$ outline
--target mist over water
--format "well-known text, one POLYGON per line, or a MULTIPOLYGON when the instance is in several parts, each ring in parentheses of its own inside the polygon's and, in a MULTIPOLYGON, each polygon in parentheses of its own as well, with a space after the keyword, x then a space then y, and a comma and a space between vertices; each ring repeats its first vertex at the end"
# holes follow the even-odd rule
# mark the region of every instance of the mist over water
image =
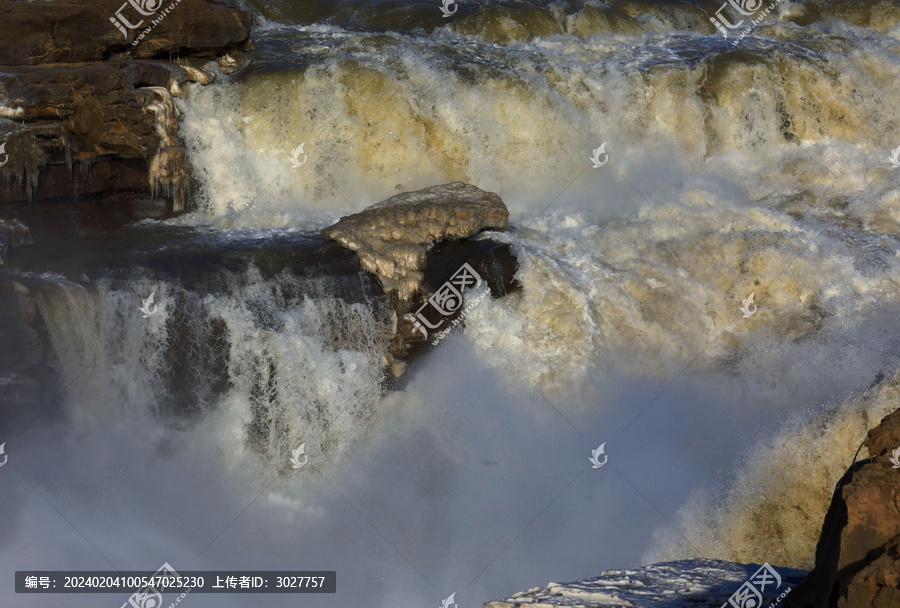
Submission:
MULTIPOLYGON (((29 273, 63 374, 64 394, 8 451, 19 474, 0 476, 0 494, 14 497, 0 512, 0 559, 9 569, 154 570, 167 561, 176 569, 337 570, 337 596, 291 596, 304 605, 434 606, 454 591, 460 605, 473 606, 529 587, 675 557, 712 557, 808 568, 830 494, 867 430, 896 405, 900 299, 900 176, 887 159, 900 140, 898 12, 882 3, 785 3, 784 17, 770 16, 734 48, 717 36, 706 15, 720 3, 488 3, 476 13, 461 4, 458 19, 442 19, 435 3, 254 3, 263 14, 246 66, 209 86, 186 89, 180 129, 199 188, 192 213, 149 229, 197 231, 199 241, 219 248, 317 228, 398 192, 460 179, 500 194, 511 210, 512 230, 490 237, 510 241, 518 257, 521 292, 480 303, 438 349, 414 368, 403 391, 382 393, 386 313, 366 298, 336 299, 330 277, 274 276, 253 265, 200 288, 138 264, 115 276, 93 276, 88 286, 57 275, 29 273), (310 466, 291 471, 288 453, 305 441, 310 466), (135 309, 150 292, 157 293, 158 313, 146 320, 135 309), (604 441, 610 462, 595 471, 587 458, 604 441), (605 141, 609 164, 591 169, 590 153, 605 141), (301 142, 309 161, 295 170, 287 159, 301 142), (758 311, 744 319, 739 306, 753 292, 758 311), (182 333, 169 333, 177 315, 182 333)), ((10 580, 0 580, 0 592, 20 606, 120 606, 119 595, 14 596, 10 580)), ((191 595, 184 606, 283 606, 284 596, 191 595)))

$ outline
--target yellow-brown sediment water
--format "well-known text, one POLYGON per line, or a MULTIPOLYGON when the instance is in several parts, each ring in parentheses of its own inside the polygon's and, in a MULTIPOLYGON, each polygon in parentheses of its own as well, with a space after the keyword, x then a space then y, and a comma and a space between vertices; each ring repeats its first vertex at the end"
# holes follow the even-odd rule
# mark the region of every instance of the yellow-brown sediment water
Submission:
MULTIPOLYGON (((501 301, 487 300, 468 314, 465 333, 484 360, 514 367, 516 382, 589 409, 599 369, 662 381, 689 367, 703 374, 747 375, 746 384, 760 383, 762 353, 776 353, 766 373, 775 376, 789 355, 848 336, 868 318, 900 304, 900 196, 889 153, 900 144, 900 100, 891 90, 899 75, 896 7, 875 3, 786 3, 739 40, 721 38, 708 19, 720 3, 587 2, 575 10, 562 4, 523 10, 491 5, 436 28, 426 38, 408 33, 310 25, 267 25, 263 32, 279 69, 255 69, 225 87, 193 90, 184 129, 196 132, 194 157, 207 186, 196 218, 222 225, 281 226, 296 217, 329 222, 361 206, 403 191, 458 179, 500 194, 511 211, 509 240, 519 256, 521 292, 501 301), (310 158, 303 170, 283 172, 285 153, 303 141, 310 158), (590 153, 605 141, 610 164, 592 169, 590 153), (757 312, 745 319, 739 307, 753 293, 757 312), (266 204, 245 204, 266 187, 266 204)), ((753 503, 752 490, 732 488, 723 504, 685 507, 686 535, 702 555, 807 567, 829 495, 855 437, 880 418, 854 397, 873 376, 821 392, 818 403, 796 403, 794 428, 754 437, 760 453, 738 468, 744 488, 760 487, 763 467, 779 468, 784 507, 753 503), (776 438, 816 430, 815 474, 802 475, 778 464, 776 438), (791 494, 803 495, 803 508, 789 507, 791 494), (772 534, 748 529, 757 523, 772 534)), ((656 555, 688 555, 693 549, 686 545, 656 555)))

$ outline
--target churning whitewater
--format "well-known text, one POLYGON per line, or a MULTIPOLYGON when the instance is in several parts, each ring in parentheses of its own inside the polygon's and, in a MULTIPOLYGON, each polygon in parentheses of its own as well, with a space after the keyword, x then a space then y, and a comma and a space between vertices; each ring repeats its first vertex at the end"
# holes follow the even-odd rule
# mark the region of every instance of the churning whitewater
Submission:
MULTIPOLYGON (((28 276, 65 377, 65 395, 57 423, 41 431, 55 462, 38 482, 68 488, 62 500, 86 535, 131 569, 154 569, 165 561, 186 569, 336 569, 345 604, 388 608, 436 605, 454 591, 460 605, 473 606, 549 580, 573 580, 665 559, 700 557, 808 569, 834 484, 854 458, 861 436, 897 404, 900 339, 900 172, 889 160, 900 141, 900 8, 888 3, 783 2, 735 45, 708 21, 720 2, 488 3, 476 13, 464 4, 442 27, 428 27, 420 11, 438 11, 439 3, 337 3, 245 1, 262 13, 243 67, 176 99, 195 185, 186 216, 128 227, 115 245, 88 238, 90 253, 70 262, 91 283, 77 283, 35 265, 28 276), (518 291, 500 299, 483 298, 456 330, 390 393, 382 388, 393 319, 371 290, 340 297, 351 282, 298 268, 281 270, 250 254, 229 273, 195 272, 188 281, 166 263, 168 253, 189 251, 201 265, 204 247, 245 251, 291 242, 394 194, 460 180, 499 195, 509 208, 510 231, 485 235, 510 244, 518 260, 518 291), (151 243, 112 272, 98 263, 133 236, 151 243), (591 451, 604 441, 611 467, 577 477, 591 451), (291 470, 285 455, 302 443, 318 469, 291 470), (155 293, 159 312, 135 324, 135 303, 155 293), (592 167, 591 153, 603 144, 609 162, 592 167), (291 154, 302 144, 306 162, 292 167, 291 154), (175 507, 187 501, 198 515, 186 519, 175 507), (199 558, 194 550, 226 528, 199 558), (113 470, 104 486, 92 471, 113 470), (753 315, 741 311, 752 294, 753 315)), ((4 534, 4 558, 51 542, 39 497, 21 509, 21 526, 4 534)), ((184 606, 246 606, 238 595, 186 597, 184 606)), ((82 556, 75 542, 60 549, 60 565, 82 556)), ((96 553, 82 569, 109 567, 96 553)), ((311 596, 303 605, 330 606, 328 598, 311 596)), ((97 606, 75 594, 66 606, 97 606)), ((284 605, 261 595, 253 606, 284 605)))
MULTIPOLYGON (((594 408, 596 391, 610 381, 606 373, 666 378, 690 368, 743 386, 747 399, 765 401, 773 430, 789 417, 805 420, 814 436, 835 434, 850 421, 861 393, 895 360, 897 336, 871 319, 889 319, 898 302, 898 174, 889 163, 890 150, 900 144, 898 125, 896 5, 844 3, 839 12, 823 3, 786 3, 782 17, 766 19, 736 46, 704 31, 704 17, 691 5, 641 5, 645 12, 627 17, 628 5, 533 8, 526 19, 517 10, 494 7, 483 16, 431 32, 362 31, 330 25, 266 22, 258 45, 266 59, 227 86, 192 90, 184 130, 194 147, 193 159, 204 178, 204 207, 188 221, 224 227, 273 228, 349 212, 347 202, 459 178, 498 192, 511 207, 514 231, 508 237, 519 256, 521 292, 503 300, 487 300, 467 316, 467 338, 484 363, 515 371, 509 382, 547 392, 555 400, 594 408), (304 171, 284 171, 278 158, 302 140, 310 160, 304 171), (604 142, 610 164, 594 171, 587 157, 604 142), (742 319, 739 306, 752 293, 760 309, 751 319, 742 319), (809 420, 836 407, 824 430, 809 420), (248 203, 264 188, 266 203, 248 203)), ((857 447, 823 440, 820 453, 806 456, 829 463, 815 476, 813 504, 799 523, 782 511, 737 514, 725 506, 717 524, 723 539, 703 556, 762 562, 776 554, 784 565, 808 567, 829 491, 857 447), (781 534, 751 539, 741 529, 770 516, 769 528, 791 527, 799 542, 787 544, 781 534)), ((742 469, 748 442, 766 449, 766 471, 782 479, 799 464, 784 451, 795 448, 763 435, 736 437, 738 448, 721 466, 742 469)), ((760 492, 761 463, 740 482, 760 492)), ((809 481, 785 479, 784 494, 805 490, 809 481)), ((709 522, 684 524, 704 535, 709 522)), ((703 495, 707 511, 716 497, 703 495)))

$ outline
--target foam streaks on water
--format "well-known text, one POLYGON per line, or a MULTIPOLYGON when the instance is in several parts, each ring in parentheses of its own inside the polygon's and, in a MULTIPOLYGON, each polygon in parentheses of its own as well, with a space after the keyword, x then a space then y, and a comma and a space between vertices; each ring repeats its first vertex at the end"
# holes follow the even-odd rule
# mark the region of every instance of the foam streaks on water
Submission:
MULTIPOLYGON (((418 3, 378 14, 343 4, 345 13, 325 25, 311 25, 274 6, 259 39, 262 58, 224 88, 194 91, 184 131, 195 144, 195 159, 208 188, 196 221, 218 223, 229 205, 228 224, 277 225, 289 218, 343 214, 344 199, 365 204, 404 190, 460 179, 500 193, 513 211, 511 239, 520 255, 522 292, 502 301, 486 301, 469 314, 467 335, 488 364, 512 366, 519 381, 557 399, 589 403, 598 390, 598 370, 663 379, 685 370, 737 376, 752 391, 768 392, 763 377, 779 377, 781 408, 794 386, 804 386, 849 342, 862 343, 866 319, 900 305, 898 173, 890 168, 888 153, 900 143, 900 103, 893 86, 900 74, 896 29, 900 12, 882 3, 786 3, 739 41, 721 39, 707 17, 720 3, 587 2, 535 6, 488 4, 443 23, 418 3), (280 156, 303 140, 311 159, 303 171, 280 175, 280 156), (588 157, 603 141, 610 160, 602 169, 591 169, 588 157), (752 293, 759 308, 753 318, 743 319, 738 307, 752 293), (271 183, 265 203, 241 209, 254 192, 271 183), (798 356, 814 363, 803 373, 790 362, 798 356)), ((838 375, 805 414, 808 419, 865 388, 896 354, 887 336, 864 362, 838 375)), ((725 506, 718 516, 731 539, 707 556, 766 561, 772 543, 741 536, 737 507, 725 506)), ((781 555, 787 564, 801 566, 817 531, 817 510, 811 507, 809 518, 781 555)), ((814 456, 830 463, 816 476, 814 497, 828 491, 848 456, 847 446, 814 456)), ((778 527, 787 524, 787 512, 749 509, 778 527)), ((748 469, 744 483, 752 486, 759 475, 748 469)), ((786 492, 805 492, 786 480, 786 492)))

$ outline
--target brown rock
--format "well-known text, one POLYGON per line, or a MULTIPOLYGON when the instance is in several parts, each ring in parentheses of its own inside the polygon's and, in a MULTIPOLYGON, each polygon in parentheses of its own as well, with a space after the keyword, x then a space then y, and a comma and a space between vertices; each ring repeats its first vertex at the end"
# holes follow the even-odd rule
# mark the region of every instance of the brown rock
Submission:
MULTIPOLYGON (((498 195, 462 182, 455 182, 398 194, 343 219, 323 231, 324 236, 357 253, 361 267, 378 277, 392 309, 395 333, 385 365, 397 376, 406 368, 395 363, 426 350, 427 341, 435 339, 410 315, 411 311, 422 307, 430 294, 467 262, 481 276, 493 276, 489 270, 494 268, 501 281, 489 281, 492 294, 498 297, 513 289, 516 263, 507 245, 472 242, 468 258, 452 254, 452 248, 444 250, 443 260, 454 259, 456 265, 434 264, 432 259, 444 243, 448 245, 487 229, 505 230, 508 225, 508 210, 498 195)), ((431 329, 448 330, 462 313, 455 307, 451 314, 441 316, 431 329)))
POLYGON ((871 457, 853 465, 839 482, 827 513, 816 552, 815 569, 785 602, 785 608, 897 608, 900 604, 900 560, 897 555, 900 544, 900 468, 895 467, 891 459, 900 447, 900 409, 883 419, 879 425, 870 431, 865 443, 871 457))
POLYGON ((892 538, 883 548, 883 552, 858 573, 848 587, 846 600, 839 600, 839 605, 854 607, 861 606, 876 608, 897 608, 900 604, 900 553, 900 536, 892 538))
POLYGON ((250 34, 251 15, 248 11, 222 6, 211 0, 184 0, 163 2, 159 0, 134 0, 147 15, 141 15, 132 4, 123 0, 63 0, 51 3, 0 2, 0 20, 4 25, 0 30, 0 65, 8 66, 101 61, 109 58, 116 52, 125 52, 131 58, 167 57, 171 54, 195 57, 212 57, 231 52, 246 46, 250 34), (118 13, 136 29, 123 25, 124 33, 110 20, 118 13), (131 45, 141 33, 145 35, 138 45, 131 45))
POLYGON ((423 281, 418 292, 409 303, 390 301, 398 321, 391 347, 391 356, 396 360, 412 361, 420 357, 435 347, 434 342, 445 331, 451 331, 456 323, 464 321, 464 312, 462 308, 442 318, 431 319, 442 321, 441 326, 429 332, 425 337, 413 324, 411 311, 416 311, 428 301, 429 297, 456 273, 464 263, 469 264, 487 284, 491 298, 502 298, 520 288, 515 276, 518 270, 518 262, 509 244, 487 239, 474 240, 465 239, 458 241, 447 241, 437 244, 428 252, 423 281))
POLYGON ((5 99, 16 120, 0 118, 0 139, 8 156, 0 172, 6 179, 0 181, 0 202, 5 203, 97 193, 112 190, 158 189, 169 195, 177 211, 183 208, 185 179, 183 168, 183 151, 177 144, 177 113, 171 96, 181 94, 181 84, 192 81, 210 82, 209 75, 197 69, 164 62, 141 60, 137 61, 8 68, 0 72, 0 98, 5 99), (80 171, 72 171, 75 161, 81 164, 80 171))
POLYGON ((79 200, 80 196, 142 191, 152 199, 161 194, 171 202, 171 212, 183 211, 188 177, 184 167, 184 153, 177 136, 178 113, 171 98, 182 94, 181 84, 191 81, 207 84, 213 77, 194 66, 224 55, 232 65, 242 49, 249 48, 250 12, 222 6, 211 0, 68 0, 52 3, 0 2, 0 67, 0 109, 0 204, 49 199, 79 200), (182 65, 145 58, 177 56, 182 65))

